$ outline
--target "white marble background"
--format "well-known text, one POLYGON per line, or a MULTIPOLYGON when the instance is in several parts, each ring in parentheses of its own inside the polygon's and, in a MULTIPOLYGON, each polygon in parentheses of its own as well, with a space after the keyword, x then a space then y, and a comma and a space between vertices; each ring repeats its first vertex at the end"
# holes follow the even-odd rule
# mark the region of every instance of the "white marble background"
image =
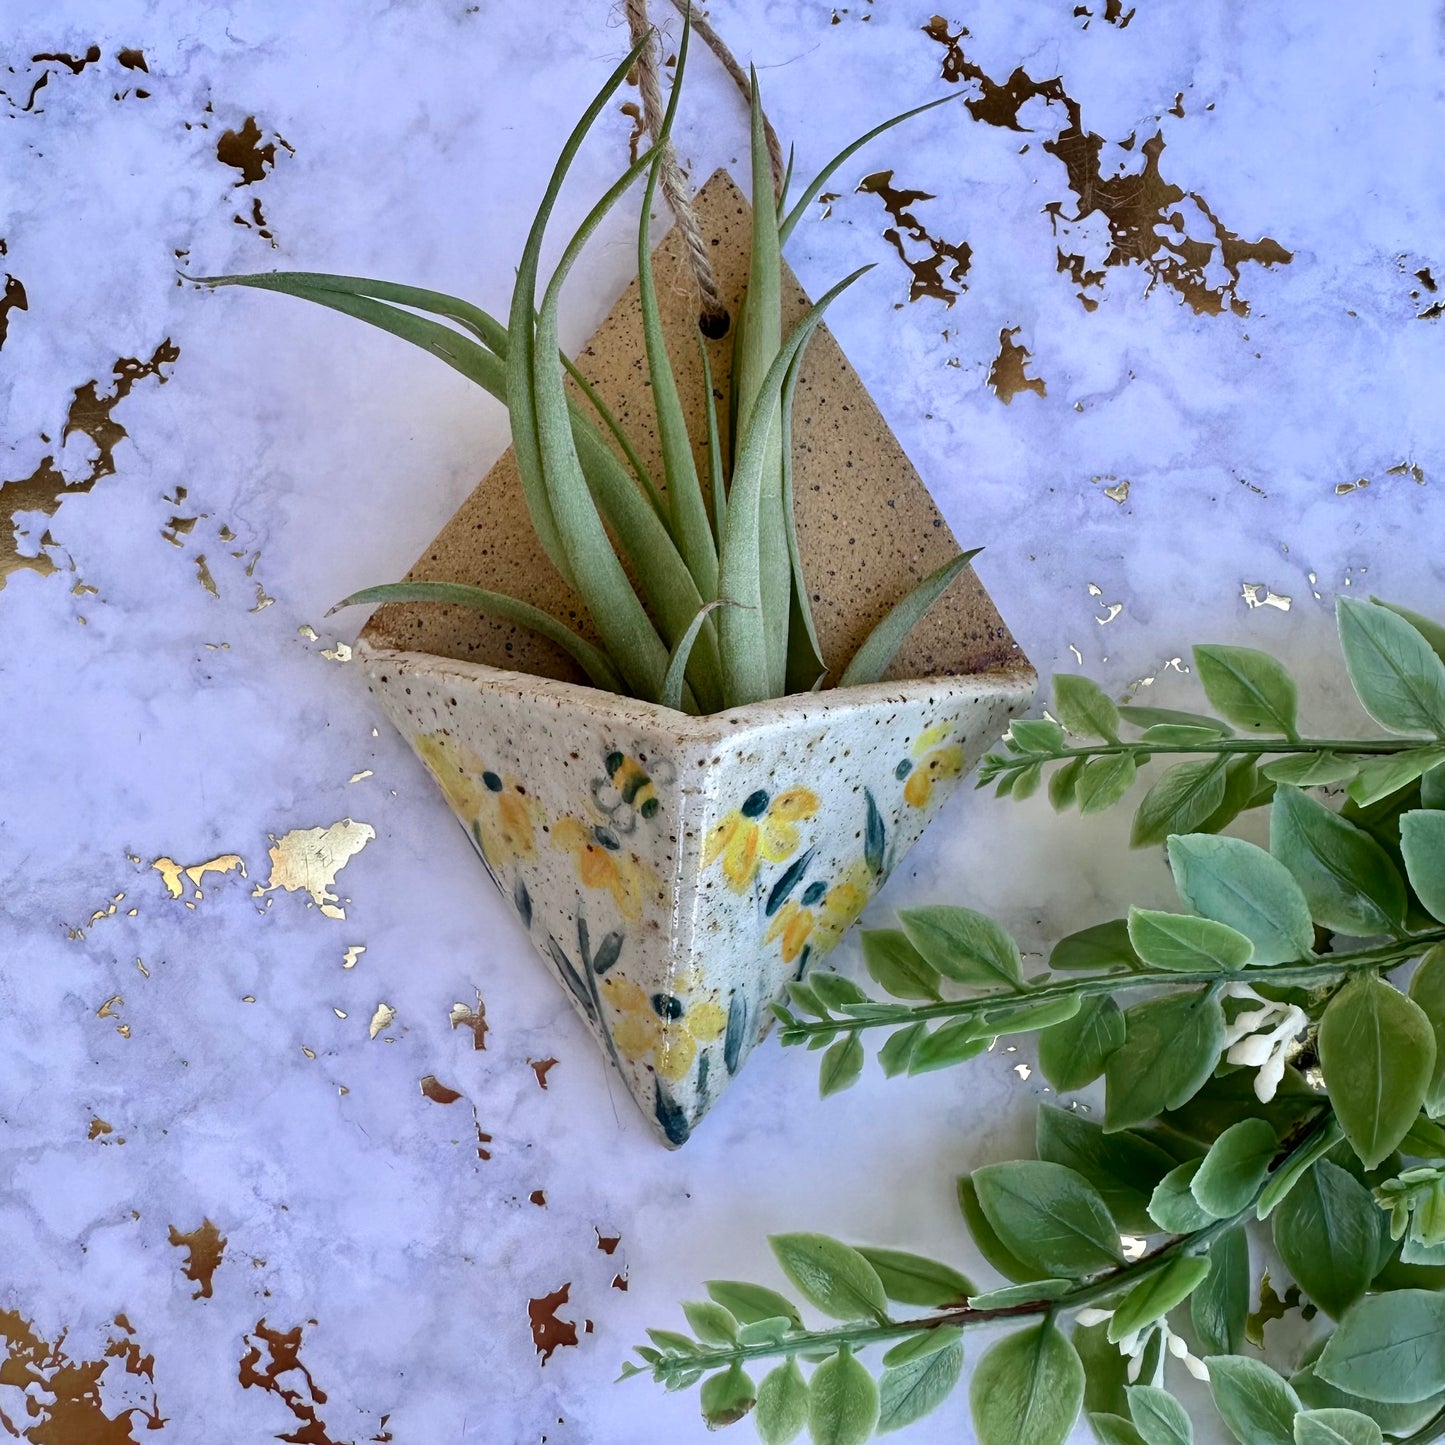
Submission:
MULTIPOLYGON (((800 1227, 970 1259, 951 1199, 954 1173, 1020 1146, 1042 1088, 997 1052, 957 1071, 816 1099, 816 1059, 768 1046, 680 1155, 657 1148, 493 894, 440 798, 334 650, 360 618, 322 619, 348 589, 400 575, 506 442, 504 417, 455 375, 395 341, 279 297, 195 294, 174 275, 293 266, 404 278, 502 307, 546 164, 626 42, 616 9, 601 0, 282 4, 282 0, 9 0, 0 65, 0 267, 25 287, 0 356, 0 561, 43 552, 55 570, 8 570, 0 596, 0 1316, 95 1367, 106 1415, 144 1406, 104 1433, 90 1405, 53 1441, 681 1442, 705 1438, 694 1398, 610 1383, 626 1350, 711 1276, 775 1279, 764 1235, 800 1227), (95 440, 64 429, 76 390, 170 338, 180 356, 114 406, 114 470, 43 516, 27 479, 47 454, 78 484, 95 474, 95 440), (352 818, 376 833, 336 878, 346 919, 324 917, 301 892, 251 896, 269 876, 268 837, 352 818), (566 1283, 580 1341, 538 1367, 526 1306, 566 1283), (168 1237, 208 1218, 228 1241, 205 1298, 168 1237), (203 899, 171 900, 151 862, 227 855, 248 869, 203 879, 203 899), (276 155, 254 185, 217 159, 217 140, 252 117, 276 155), (301 1332, 300 1372, 263 1350, 248 1388, 243 1362, 259 1322, 301 1332), (123 1312, 154 1379, 103 1356, 123 1312), (481 992, 491 1029, 480 1053, 447 1012, 481 992), (429 1073, 464 1096, 441 1106, 419 1092, 429 1073), (101 53, 79 71, 33 55, 101 53), (175 546, 161 535, 173 515, 197 519, 175 546), (381 1002, 397 1014, 374 1041, 367 1026, 381 1002), (528 1059, 558 1058, 542 1092, 528 1059)), ((1442 610, 1441 329, 1415 271, 1445 278, 1439 7, 1139 2, 1127 28, 1061 0, 969 2, 944 14, 988 76, 1055 77, 1109 142, 1163 132, 1162 172, 1246 241, 1273 236, 1293 261, 1239 272, 1249 314, 1198 315, 1137 266, 1110 266, 1092 313, 1059 269, 1046 203, 1076 201, 1043 146, 1063 109, 1031 101, 1014 134, 949 105, 878 143, 841 175, 831 216, 801 226, 790 259, 813 291, 865 260, 881 264, 833 313, 832 326, 966 545, 986 544, 979 570, 1040 673, 1082 666, 1114 688, 1188 706, 1193 681, 1168 666, 1204 638, 1277 647, 1296 662, 1315 716, 1350 726, 1331 681, 1330 604, 1347 587, 1442 610), (932 233, 974 248, 965 296, 912 302, 877 196, 849 194, 862 175, 892 167, 897 185, 936 193, 915 212, 932 233), (1015 327, 1047 389, 1003 404, 986 383, 1001 327, 1015 327)), ((717 0, 711 15, 741 59, 758 63, 770 112, 805 173, 874 120, 946 90, 926 3, 717 0)), ((986 906, 1031 945, 1169 891, 1158 859, 1127 854, 1123 814, 1092 825, 960 795, 870 915, 922 898, 986 906)), ((681 145, 699 175, 740 154, 743 110, 710 59, 698 60, 681 145)), ((565 338, 579 343, 630 276, 626 215, 593 247, 569 291, 565 338)), ((613 112, 587 149, 558 219, 577 220, 624 156, 628 121, 613 112)), ((3 1384, 0 1406, 16 1431, 50 1418, 53 1393, 3 1384)), ((969 1439, 963 1390, 911 1440, 969 1439)), ((1097 216, 1069 244, 1097 265, 1109 248, 1097 216)), ((1107 146, 1104 173, 1142 158, 1107 146)))

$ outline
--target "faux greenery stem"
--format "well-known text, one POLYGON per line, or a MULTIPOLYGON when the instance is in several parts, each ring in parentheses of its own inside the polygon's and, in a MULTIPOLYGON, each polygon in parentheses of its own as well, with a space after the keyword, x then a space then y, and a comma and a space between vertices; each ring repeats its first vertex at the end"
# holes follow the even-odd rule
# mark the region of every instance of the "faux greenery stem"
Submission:
MULTIPOLYGON (((656 1378, 698 1370, 707 1371, 762 1358, 777 1358, 835 1350, 843 1345, 856 1349, 942 1328, 964 1328, 1079 1309, 1122 1292, 1183 1254, 1198 1253, 1223 1233, 1252 1215, 1265 1185, 1261 1185, 1242 1209, 1189 1234, 1176 1236, 1134 1262, 1117 1267, 1055 1299, 1042 1299, 994 1308, 963 1306, 907 1321, 876 1321, 845 1324, 778 1340, 718 1347, 688 1355, 667 1356, 652 1368, 656 1378)), ((1300 1123, 1287 1137, 1277 1156, 1271 1177, 1312 1144, 1332 1113, 1327 1106, 1300 1123)), ((1422 1443, 1437 1436, 1421 1436, 1422 1443)))
POLYGON ((1152 743, 1142 739, 1128 742, 1106 743, 997 756, 1011 767, 1040 762, 1061 761, 1077 757, 1098 757, 1130 753, 1152 755, 1183 754, 1244 754, 1249 755, 1319 753, 1327 752, 1354 755, 1392 754, 1417 750, 1438 750, 1439 739, 1407 738, 1338 739, 1308 739, 1219 737, 1215 739, 1179 744, 1152 743))
POLYGON ((1227 982, 1252 980, 1264 984, 1311 983, 1367 969, 1390 968, 1416 957, 1434 945, 1445 943, 1445 927, 1409 935, 1401 941, 1351 952, 1322 956, 1311 962, 1223 973, 1217 970, 1188 972, 1143 968, 1046 984, 1015 993, 996 993, 981 997, 928 1004, 870 1004, 867 1016, 832 1013, 826 1020, 799 1020, 781 1025, 780 1038, 785 1045, 797 1044, 814 1035, 853 1032, 941 1018, 955 1019, 1048 1003, 1072 997, 1086 997, 1151 986, 1219 985, 1227 982))

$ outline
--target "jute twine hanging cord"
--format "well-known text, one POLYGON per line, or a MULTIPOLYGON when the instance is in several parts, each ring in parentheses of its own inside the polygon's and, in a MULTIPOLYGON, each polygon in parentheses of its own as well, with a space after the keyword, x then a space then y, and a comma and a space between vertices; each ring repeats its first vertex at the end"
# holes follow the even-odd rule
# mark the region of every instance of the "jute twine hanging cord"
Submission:
MULTIPOLYGON (((687 178, 678 161, 670 138, 662 149, 659 182, 684 241, 692 273, 699 293, 704 330, 720 322, 726 326, 726 311, 719 294, 702 232, 690 199, 687 178)), ((635 68, 646 129, 655 144, 658 139, 665 111, 659 72, 660 36, 654 30, 651 39, 641 52, 635 68)), ((707 44, 746 98, 752 96, 749 78, 718 34, 703 16, 691 9, 692 31, 707 44)), ((626 0, 625 11, 633 45, 652 31, 645 0, 626 0)), ((764 116, 764 128, 776 196, 781 190, 783 167, 780 144, 771 123, 764 116)), ((690 9, 689 0, 672 0, 675 7, 686 17, 690 9)))

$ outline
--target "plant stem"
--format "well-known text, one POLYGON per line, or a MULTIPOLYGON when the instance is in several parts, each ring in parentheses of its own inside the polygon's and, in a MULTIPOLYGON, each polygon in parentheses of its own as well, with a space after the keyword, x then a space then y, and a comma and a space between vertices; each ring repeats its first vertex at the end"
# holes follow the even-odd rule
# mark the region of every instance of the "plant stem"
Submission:
POLYGON ((1365 739, 1306 739, 1221 737, 1193 743, 1177 744, 1152 743, 1140 740, 1054 749, 1046 752, 994 753, 990 757, 1009 768, 1028 766, 1035 762, 1061 761, 1077 757, 1109 756, 1122 753, 1167 754, 1288 754, 1327 752, 1351 755, 1386 754, 1439 748, 1441 740, 1409 737, 1365 739))
POLYGON ((797 1044, 816 1034, 850 1033, 878 1027, 891 1027, 934 1019, 956 1019, 1029 1007, 1076 996, 1081 997, 1154 986, 1214 986, 1237 981, 1253 981, 1265 984, 1317 982, 1367 968, 1391 967, 1412 959, 1436 943, 1445 942, 1445 927, 1413 934, 1400 941, 1363 950, 1320 957, 1308 963, 1239 970, 1228 974, 1217 971, 1185 972, 1143 968, 1045 984, 1013 993, 919 1005, 905 1003, 868 1005, 874 1011, 863 1017, 835 1014, 818 1021, 798 1020, 779 1029, 784 1045, 797 1044))
POLYGON ((1398 1445, 1425 1445, 1445 1439, 1445 1412, 1442 1412, 1414 1433, 1400 1441, 1398 1445))
MULTIPOLYGON (((911 1320, 850 1323, 774 1341, 720 1346, 686 1355, 667 1356, 651 1369, 654 1378, 665 1383, 669 1375, 706 1371, 761 1358, 789 1357, 848 1346, 855 1349, 947 1327, 964 1328, 1074 1310, 1122 1292, 1183 1254, 1196 1253, 1253 1212, 1264 1184, 1238 1213, 1220 1219, 1193 1233, 1174 1237, 1135 1262, 1115 1268, 1055 1299, 1027 1301, 1005 1307, 978 1309, 967 1305, 911 1320)), ((1333 1112, 1326 1106, 1295 1127, 1281 1144, 1270 1178, 1299 1151, 1310 1146, 1333 1112)))

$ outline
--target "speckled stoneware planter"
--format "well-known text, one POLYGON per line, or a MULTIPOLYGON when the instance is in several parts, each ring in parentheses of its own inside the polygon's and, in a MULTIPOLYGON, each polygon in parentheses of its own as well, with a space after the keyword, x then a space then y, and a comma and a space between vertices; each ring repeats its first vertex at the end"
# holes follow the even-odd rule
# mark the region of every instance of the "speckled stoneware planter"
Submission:
MULTIPOLYGON (((493 880, 664 1142, 681 1146, 771 1025, 768 1005, 840 940, 969 768, 1031 701, 1036 679, 975 576, 966 571, 902 647, 883 683, 795 696, 697 718, 588 687, 565 655, 529 634, 459 608, 394 605, 379 609, 363 631, 356 654, 385 712, 433 773, 493 880)), ((831 337, 820 331, 799 384, 795 420, 795 512, 823 656, 836 666, 856 648, 890 604, 958 548, 919 478, 831 337)), ((483 584, 519 595, 587 630, 587 618, 531 534, 511 453, 505 454, 408 576, 483 584)), ((577 363, 636 439, 646 461, 655 462, 634 283, 598 329, 577 363)), ((698 194, 699 218, 713 236, 721 291, 736 302, 746 280, 748 205, 721 173, 698 194)), ((678 258, 670 236, 658 249, 659 288, 681 393, 701 399, 701 377, 686 287, 667 284, 678 258)), ((808 303, 789 273, 784 294, 795 317, 808 303)), ((713 346, 712 370, 725 385, 727 344, 713 346)))

